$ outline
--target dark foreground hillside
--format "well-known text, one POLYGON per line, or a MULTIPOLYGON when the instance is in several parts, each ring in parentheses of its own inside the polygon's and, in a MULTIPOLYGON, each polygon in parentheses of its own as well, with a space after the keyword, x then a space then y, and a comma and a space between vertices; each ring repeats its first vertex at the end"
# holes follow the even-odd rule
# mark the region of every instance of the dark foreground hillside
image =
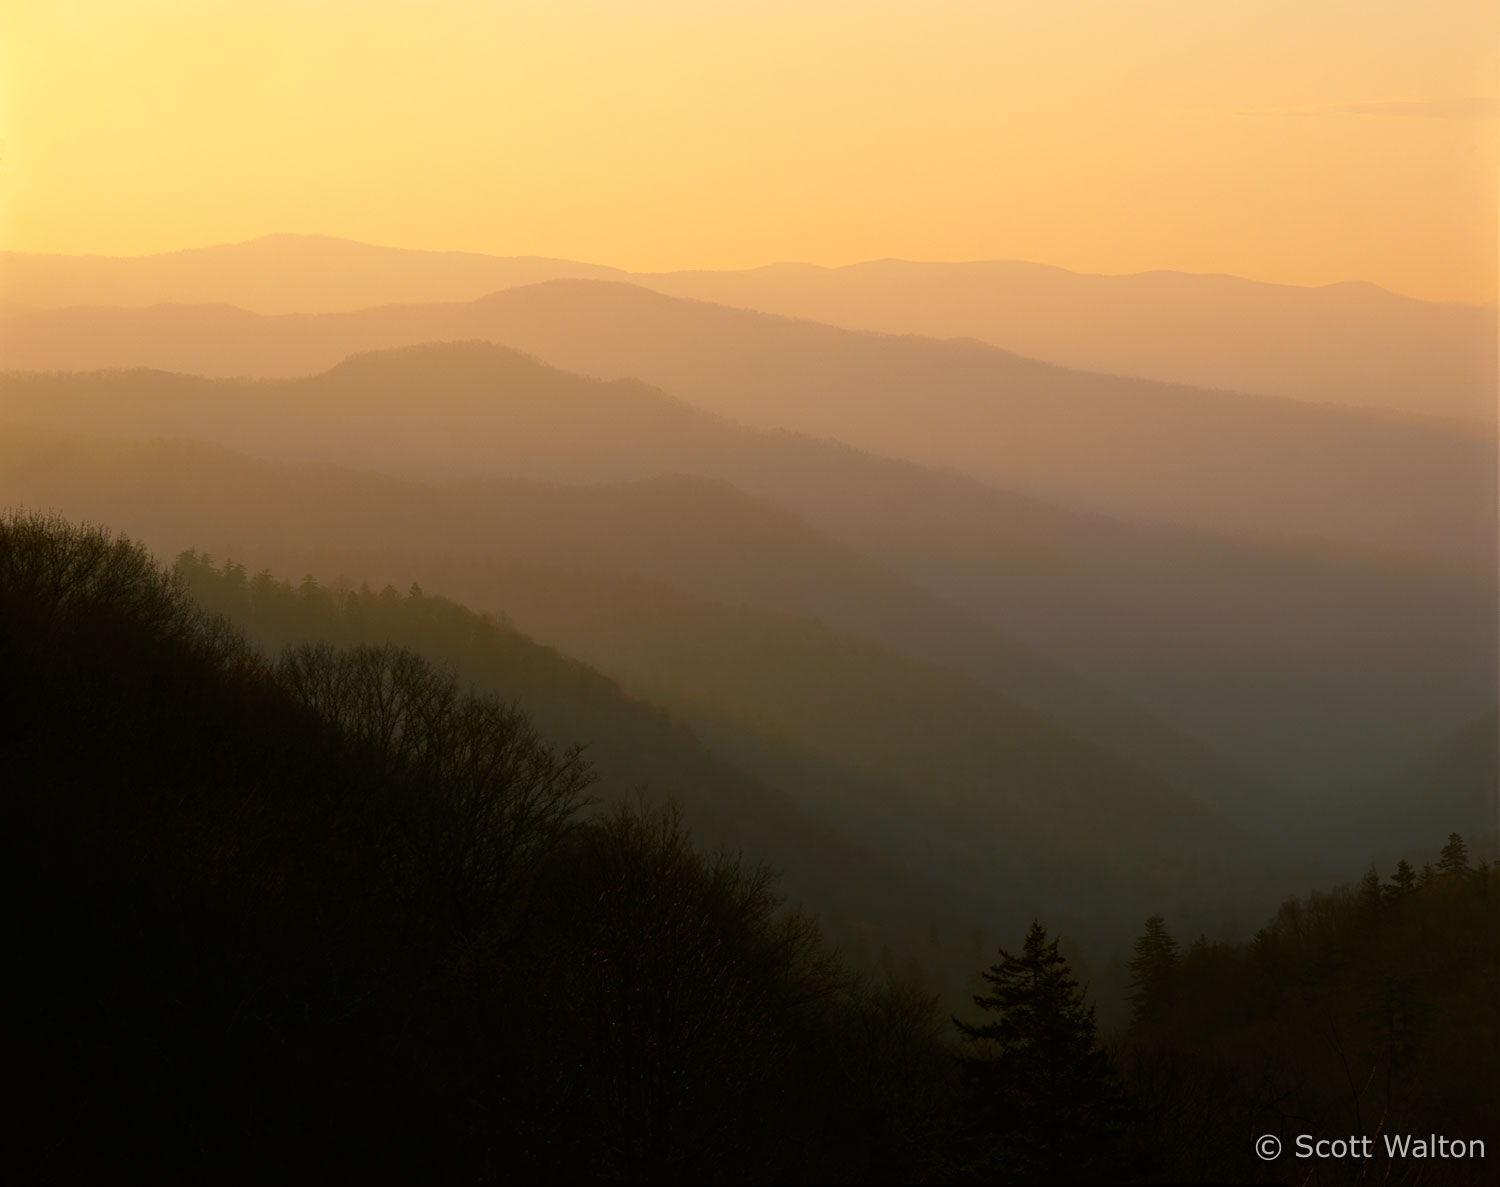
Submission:
POLYGON ((814 928, 781 908, 767 876, 753 867, 699 857, 670 816, 619 812, 581 824, 574 813, 590 777, 577 757, 548 750, 518 714, 468 693, 409 652, 300 648, 269 666, 129 543, 53 522, 17 518, 0 526, 0 748, 5 754, 14 868, 28 901, 16 924, 17 1018, 24 1021, 14 1078, 24 1085, 22 1174, 58 1180, 330 1181, 912 1179, 924 1162, 948 1066, 923 1010, 890 994, 863 993, 822 954, 814 928))
POLYGON ((1150 920, 1132 961, 1134 1025, 1100 1046, 1090 1004, 1042 922, 998 955, 969 1026, 950 1028, 919 995, 861 984, 837 965, 806 918, 785 909, 762 868, 700 855, 670 811, 581 811, 591 773, 576 753, 552 750, 519 712, 470 691, 414 653, 388 646, 297 646, 269 662, 132 543, 54 520, 0 518, 0 747, 20 908, 13 913, 13 1081, 24 1087, 13 1160, 23 1180, 250 1182, 911 1182, 1193 1181, 1483 1183, 1487 1163, 1473 1155, 1298 1161, 1295 1137, 1438 1135, 1500 1152, 1493 1121, 1500 879, 1454 835, 1431 868, 1372 873, 1356 889, 1291 901, 1251 943, 1176 947, 1161 920, 1150 920), (1275 1162, 1254 1158, 1252 1141, 1277 1134, 1288 1150, 1275 1162))

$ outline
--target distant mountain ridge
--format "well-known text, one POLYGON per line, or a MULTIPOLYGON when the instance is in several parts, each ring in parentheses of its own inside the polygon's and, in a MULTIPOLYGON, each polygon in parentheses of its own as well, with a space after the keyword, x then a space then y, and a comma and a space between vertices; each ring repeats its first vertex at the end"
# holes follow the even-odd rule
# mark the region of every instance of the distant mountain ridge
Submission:
POLYGON ((564 277, 626 279, 629 274, 611 267, 536 257, 501 257, 469 252, 416 251, 370 245, 327 235, 271 234, 244 242, 132 257, 0 252, 0 296, 21 305, 45 309, 77 305, 228 304, 260 312, 333 312, 387 303, 445 301, 472 298, 500 288, 564 277))
MULTIPOLYGON (((628 549, 650 544, 663 579, 683 580, 705 596, 743 600, 824 572, 827 600, 767 603, 840 620, 893 646, 993 679, 998 658, 977 641, 992 629, 1094 678, 1225 753, 1310 783, 1361 776, 1427 746, 1490 699, 1496 681, 1495 570, 1478 555, 1447 566, 1427 557, 1314 539, 1259 538, 1138 524, 1070 511, 955 475, 793 434, 746 430, 639 383, 588 381, 487 344, 420 347, 352 359, 320 377, 270 382, 200 379, 146 372, 81 376, 0 375, 0 417, 60 430, 86 423, 97 433, 130 438, 191 437, 270 458, 335 464, 427 481, 472 476, 584 483, 654 481, 648 488, 548 493, 552 507, 596 508, 588 549, 645 572, 628 549), (751 552, 713 543, 713 518, 780 539, 776 573, 744 573, 751 552), (826 566, 822 546, 798 552, 809 527, 862 555, 869 568, 826 566), (862 600, 856 570, 887 591, 894 576, 937 601, 862 600), (615 539, 597 528, 627 514, 635 526, 615 539), (655 499, 665 525, 654 542, 646 509, 655 499), (716 479, 734 490, 661 477, 674 474, 716 479), (790 513, 784 534, 766 503, 790 513), (722 574, 696 559, 724 555, 722 574)), ((1061 686, 1043 680, 1006 685, 1066 718, 1061 686)), ((466 515, 520 486, 478 482, 466 515)), ((1112 744, 1128 749, 1152 731, 1123 723, 1112 744)), ((555 560, 566 552, 542 533, 532 541, 555 560)))
POLYGON ((1442 818, 1452 821, 1451 829, 1472 839, 1495 834, 1497 822, 1496 806, 1500 798, 1500 710, 1493 708, 1473 718, 1440 742, 1373 785, 1343 789, 1333 802, 1351 824, 1349 835, 1350 852, 1363 840, 1369 849, 1383 847, 1386 853, 1399 853, 1402 849, 1391 838, 1418 838, 1429 821, 1442 818))
MULTIPOLYGON (((692 480, 587 488, 495 481, 444 486, 423 485, 326 466, 278 465, 187 442, 155 442, 136 446, 13 430, 0 438, 0 500, 63 509, 69 516, 116 524, 170 555, 194 543, 246 557, 319 549, 445 557, 462 564, 491 561, 515 568, 654 581, 693 597, 821 622, 904 657, 953 668, 1085 737, 1120 751, 1138 765, 1214 803, 1247 780, 1235 766, 1114 694, 919 589, 777 509, 769 508, 730 488, 692 480)), ((460 599, 489 610, 507 607, 464 592, 460 599)), ((540 634, 567 647, 577 636, 540 634)), ((551 602, 543 595, 534 613, 550 614, 551 602)))
POLYGON ((1121 517, 1185 523, 1220 530, 1307 535, 1378 543, 1465 560, 1488 573, 1497 530, 1495 426, 1212 391, 1066 370, 982 345, 867 333, 661 295, 629 284, 568 280, 514 288, 465 304, 394 306, 345 314, 265 318, 236 311, 173 306, 142 310, 75 310, 0 319, 0 355, 11 368, 62 369, 145 366, 200 374, 292 376, 320 372, 356 351, 466 339, 493 341, 532 354, 559 368, 601 378, 645 380, 696 406, 750 426, 835 438, 867 451, 957 471, 1050 501, 1121 517))
POLYGON ((1322 402, 1494 420, 1496 416, 1496 308, 1422 302, 1359 280, 1309 287, 1260 282, 1232 276, 1159 271, 1120 275, 1091 275, 1020 261, 941 263, 881 260, 841 267, 656 274, 629 278, 661 292, 811 319, 853 329, 974 339, 1037 359, 1078 369, 1322 402))
POLYGON ((481 610, 507 613, 528 636, 589 664, 696 729, 701 720, 741 739, 734 764, 776 787, 783 769, 760 771, 749 762, 763 737, 788 752, 822 758, 821 799, 798 806, 817 812, 848 837, 921 875, 945 894, 981 903, 980 911, 1019 918, 1043 901, 1077 933, 1113 935, 1165 894, 1189 906, 1191 877, 1249 860, 1262 848, 1159 775, 969 676, 894 651, 808 616, 713 601, 648 577, 588 567, 586 555, 565 566, 507 553, 492 516, 465 511, 466 500, 450 491, 321 467, 275 465, 184 442, 125 445, 77 437, 22 443, 19 432, 0 434, 0 503, 46 508, 136 533, 160 553, 174 554, 190 539, 217 557, 232 556, 249 566, 382 583, 398 577, 481 610))
POLYGON ((570 261, 377 247, 324 236, 270 235, 249 242, 140 257, 77 257, 0 252, 0 298, 43 309, 82 305, 144 306, 160 303, 228 303, 261 313, 331 313, 377 305, 471 301, 498 289, 562 278, 625 280, 669 294, 812 319, 852 329, 972 339, 1073 368, 1304 399, 1494 420, 1496 413, 1496 321, 1494 308, 1447 305, 1402 297, 1360 280, 1307 288, 1219 275, 1153 272, 1101 277, 1018 260, 950 263, 879 260, 837 268, 788 263, 737 271, 635 272, 570 261))

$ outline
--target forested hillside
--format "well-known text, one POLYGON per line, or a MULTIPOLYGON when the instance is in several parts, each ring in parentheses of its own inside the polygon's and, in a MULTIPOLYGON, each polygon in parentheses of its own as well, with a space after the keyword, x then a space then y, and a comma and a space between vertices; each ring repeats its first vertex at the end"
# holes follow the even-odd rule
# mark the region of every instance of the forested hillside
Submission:
POLYGON ((18 917, 16 952, 25 1029, 13 1058, 27 1090, 18 1120, 29 1136, 19 1171, 28 1178, 251 1181, 309 1177, 342 1181, 817 1178, 910 1180, 926 1161, 944 1063, 919 1004, 853 982, 829 960, 810 921, 781 907, 771 877, 751 861, 700 856, 670 814, 621 808, 583 821, 576 813, 592 777, 585 761, 542 743, 528 718, 399 647, 300 647, 267 662, 125 539, 24 516, 0 523, 0 721, 13 809, 12 868, 33 905, 18 917))
MULTIPOLYGON (((15 930, 24 1028, 16 1052, 26 1177, 177 1181, 339 1180, 853 1182, 1284 1181, 1293 1159, 1257 1160, 1251 1144, 1267 1135, 1374 1134, 1375 1156, 1319 1164, 1320 1182, 1487 1182, 1470 1142, 1493 1143, 1500 877, 1454 833, 1432 864, 1370 871, 1358 886, 1288 901, 1248 944, 1198 940, 1182 951, 1161 917, 1149 919, 1130 963, 1132 1026, 1100 1038, 1090 997, 1041 921, 1020 946, 1004 940, 964 1026, 951 1028, 909 984, 850 974, 752 856, 704 856, 675 815, 647 805, 583 808, 598 784, 584 757, 546 742, 528 715, 393 641, 402 631, 439 652, 458 644, 475 674, 526 689, 553 714, 575 704, 584 724, 653 736, 652 713, 505 627, 424 593, 291 587, 189 554, 168 574, 129 540, 42 517, 0 520, 0 729, 13 803, 12 862, 31 899, 15 930), (295 644, 269 659, 189 593, 243 614, 266 644, 323 628, 333 641, 295 644), (1439 1133, 1467 1151, 1436 1163, 1384 1154, 1384 1138, 1425 1141, 1439 1133)), ((656 736, 637 759, 642 770, 683 762, 679 776, 711 799, 726 776, 690 745, 656 736)))
MULTIPOLYGON (((628 696, 617 683, 584 664, 527 638, 506 619, 477 613, 413 584, 405 593, 342 582, 322 586, 309 575, 294 586, 264 570, 252 576, 230 558, 220 563, 192 549, 178 556, 173 571, 199 606, 226 617, 269 657, 292 645, 379 646, 390 644, 413 650, 525 713, 545 739, 560 749, 578 746, 591 771, 590 799, 596 807, 674 803, 702 846, 752 855, 776 869, 784 894, 818 916, 838 942, 870 958, 885 945, 931 958, 929 939, 940 931, 950 941, 982 920, 914 873, 854 843, 782 791, 720 758, 663 709, 628 696)), ((928 970, 936 978, 962 976, 952 957, 928 970)))
POLYGON ((1358 885, 1288 899, 1250 942, 1229 944, 1200 939, 1180 948, 1159 917, 1146 927, 1132 962, 1135 1024, 1114 1050, 1146 1111, 1177 1136, 1169 1163, 1180 1179, 1287 1181, 1252 1156, 1250 1134, 1280 1135, 1282 1168, 1293 1159, 1295 1136, 1370 1135, 1368 1156, 1300 1163, 1314 1171, 1318 1182, 1477 1183, 1489 1181, 1500 1141, 1494 1068, 1500 1037, 1500 873, 1488 859, 1473 863, 1463 836, 1454 833, 1434 862, 1417 869, 1403 859, 1387 867, 1384 879, 1372 864, 1358 885), (1440 1134, 1450 1142, 1483 1141, 1483 1157, 1411 1153, 1412 1140, 1431 1145, 1440 1134), (1386 1139, 1406 1143, 1394 1158, 1386 1139))
POLYGON ((229 616, 271 651, 292 642, 401 643, 446 664, 486 689, 523 705, 558 743, 584 741, 609 794, 637 790, 680 798, 701 837, 758 853, 785 871, 788 889, 809 907, 829 912, 833 934, 862 954, 888 941, 901 961, 919 961, 932 988, 959 1003, 977 952, 971 931, 1019 927, 1040 910, 1099 960, 1113 951, 1138 910, 1165 902, 1212 929, 1239 920, 1269 893, 1262 873, 1231 894, 1196 892, 1207 868, 1251 868, 1234 832, 1152 780, 941 670, 903 662, 808 622, 735 612, 647 585, 548 579, 528 593, 526 570, 503 578, 486 604, 514 606, 522 621, 554 626, 542 604, 566 605, 571 654, 602 655, 672 717, 624 696, 613 683, 503 624, 413 586, 406 594, 305 577, 296 585, 188 551, 175 567, 204 606, 229 616), (610 621, 605 638, 634 640, 629 653, 581 633, 582 623, 610 621), (789 685, 780 675, 790 669, 804 674, 789 685))

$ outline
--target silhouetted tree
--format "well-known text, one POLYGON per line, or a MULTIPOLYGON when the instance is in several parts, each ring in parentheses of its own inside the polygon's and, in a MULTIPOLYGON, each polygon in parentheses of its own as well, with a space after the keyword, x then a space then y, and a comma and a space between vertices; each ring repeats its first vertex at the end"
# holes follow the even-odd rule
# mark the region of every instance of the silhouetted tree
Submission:
POLYGON ((1472 871, 1469 863, 1467 847, 1463 838, 1458 832, 1452 832, 1441 851, 1437 871, 1442 875, 1454 878, 1461 878, 1472 871))
POLYGON ((1178 946, 1165 928, 1163 916, 1155 915, 1146 920, 1145 931, 1135 944, 1133 957, 1126 963, 1129 972, 1128 997, 1132 1004, 1132 1022, 1138 1026, 1160 1017, 1169 984, 1178 962, 1178 946))
POLYGON ((981 973, 992 992, 973 997, 976 1007, 996 1015, 995 1020, 977 1026, 953 1019, 961 1037, 979 1053, 960 1057, 967 1097, 966 1154, 962 1173, 980 1180, 1029 1182, 1085 1180, 1118 1173, 1122 1096, 1105 1053, 1098 1047, 1094 1010, 1044 926, 1034 921, 1020 956, 1000 950, 1001 961, 981 973))

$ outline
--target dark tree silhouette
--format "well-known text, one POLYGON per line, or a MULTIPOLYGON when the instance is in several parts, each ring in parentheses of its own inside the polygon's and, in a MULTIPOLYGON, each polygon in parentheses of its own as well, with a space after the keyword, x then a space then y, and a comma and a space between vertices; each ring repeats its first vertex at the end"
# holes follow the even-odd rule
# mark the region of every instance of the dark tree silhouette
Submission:
POLYGON ((997 1017, 979 1025, 953 1020, 974 1054, 961 1056, 968 1107, 964 1176, 986 1181, 1074 1181, 1116 1176, 1119 1169, 1122 1096, 1106 1055, 1098 1046, 1094 1010, 1044 926, 1034 921, 1020 956, 1000 950, 1001 961, 981 974, 992 992, 974 997, 975 1005, 997 1017))
POLYGON ((1460 833, 1452 832, 1441 851, 1437 870, 1441 875, 1460 879, 1471 872, 1466 844, 1460 833))
POLYGON ((1133 957, 1126 963, 1129 972, 1128 997, 1132 1004, 1132 1022, 1136 1025, 1146 1024, 1158 1019, 1163 1013, 1168 986, 1179 959, 1178 945, 1166 930, 1163 917, 1155 914, 1146 921, 1144 934, 1135 942, 1133 957))

